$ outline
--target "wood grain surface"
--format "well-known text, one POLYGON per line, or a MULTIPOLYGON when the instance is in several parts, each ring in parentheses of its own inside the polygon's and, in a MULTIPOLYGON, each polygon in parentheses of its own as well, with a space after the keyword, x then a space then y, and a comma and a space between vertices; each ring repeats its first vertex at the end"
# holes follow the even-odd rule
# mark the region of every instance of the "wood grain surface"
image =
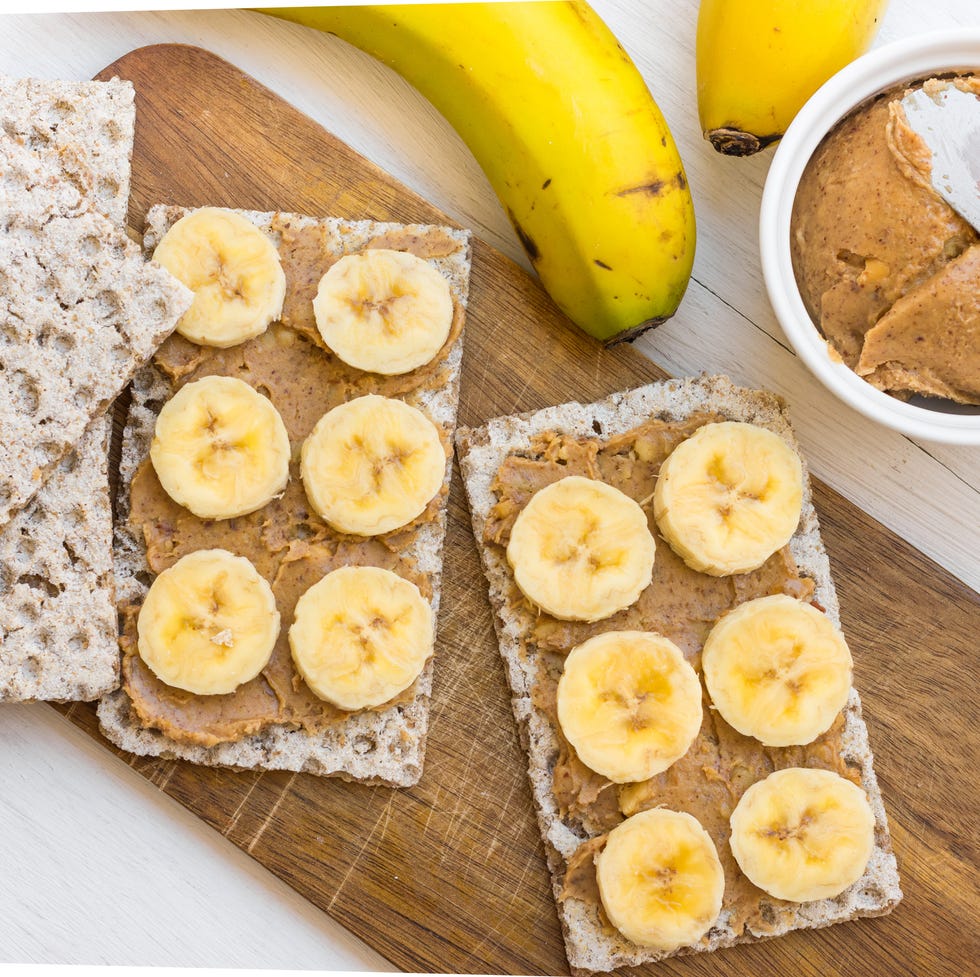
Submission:
MULTIPOLYGON (((130 758, 132 767, 402 969, 418 972, 565 974, 567 967, 482 578, 458 477, 453 486, 428 751, 422 782, 409 790, 370 788, 307 775, 219 771, 174 761, 130 758)), ((974 965, 978 888, 977 687, 974 662, 980 606, 979 596, 831 490, 817 484, 816 501, 835 576, 906 896, 893 915, 661 964, 649 974, 709 975, 965 974, 974 965)), ((384 220, 447 222, 443 215, 233 66, 196 47, 161 45, 132 51, 99 74, 132 79, 138 95, 130 223, 138 231, 151 204, 213 205, 384 220)), ((526 272, 479 240, 475 242, 459 421, 473 425, 493 416, 569 400, 591 400, 665 375, 628 345, 605 351, 570 326, 526 272)), ((93 707, 79 704, 64 710, 75 723, 98 738, 93 707)))

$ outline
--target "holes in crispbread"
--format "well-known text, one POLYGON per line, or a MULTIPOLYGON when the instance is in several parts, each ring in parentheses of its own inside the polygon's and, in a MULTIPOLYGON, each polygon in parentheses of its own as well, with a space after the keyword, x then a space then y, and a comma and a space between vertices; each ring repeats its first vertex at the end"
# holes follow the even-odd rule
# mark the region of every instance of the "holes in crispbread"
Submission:
POLYGON ((55 584, 51 581, 45 578, 35 574, 24 574, 19 578, 18 583, 28 586, 31 590, 45 593, 49 598, 54 598, 60 595, 64 588, 55 584))
POLYGON ((363 734, 356 737, 352 743, 352 747, 355 753, 359 755, 365 755, 374 752, 377 748, 377 740, 372 736, 363 734))
POLYGON ((33 559, 36 548, 36 543, 34 539, 25 533, 29 531, 25 527, 20 530, 20 537, 17 542, 14 549, 14 555, 18 562, 22 561, 28 563, 33 559))
POLYGON ((62 540, 62 546, 71 564, 75 565, 82 562, 78 552, 72 544, 67 540, 62 540))
POLYGON ((36 656, 28 656, 22 663, 20 667, 21 678, 24 685, 36 685, 40 677, 41 667, 41 660, 36 656))
POLYGON ((23 370, 15 370, 7 382, 12 404, 19 412, 32 415, 37 412, 40 402, 40 387, 36 380, 23 370))
POLYGON ((74 102, 67 98, 58 98, 53 104, 51 108, 52 112, 56 117, 56 121, 62 120, 74 114, 76 109, 74 102))
POLYGON ((52 138, 51 130, 36 128, 26 137, 26 146, 31 150, 36 151, 43 150, 50 145, 52 138))
POLYGON ((73 395, 73 399, 76 406, 83 408, 90 407, 96 398, 93 384, 84 383, 75 390, 73 395))
POLYGON ((58 460, 63 450, 62 446, 55 442, 51 441, 45 441, 38 445, 36 449, 36 455, 42 467, 46 467, 52 464, 58 460))
POLYGON ((71 352, 76 344, 75 338, 71 334, 62 332, 55 336, 52 343, 52 349, 60 355, 64 356, 71 352))
POLYGON ((90 643, 88 636, 78 631, 68 640, 67 645, 69 651, 75 654, 79 654, 87 649, 90 643))
POLYGON ((98 184, 98 191, 101 196, 106 196, 113 197, 119 195, 121 188, 119 182, 115 179, 111 177, 103 177, 98 184))
POLYGON ((885 893, 876 885, 866 885, 860 891, 860 895, 862 899, 869 903, 877 905, 881 905, 886 902, 885 893))
POLYGON ((58 471, 67 474, 72 474, 77 470, 78 464, 78 456, 76 450, 70 450, 67 455, 63 457, 58 466, 58 471))
POLYGON ((124 306, 122 299, 116 291, 108 289, 104 289, 94 296, 92 310, 94 315, 103 318, 107 318, 119 316, 122 313, 124 306))

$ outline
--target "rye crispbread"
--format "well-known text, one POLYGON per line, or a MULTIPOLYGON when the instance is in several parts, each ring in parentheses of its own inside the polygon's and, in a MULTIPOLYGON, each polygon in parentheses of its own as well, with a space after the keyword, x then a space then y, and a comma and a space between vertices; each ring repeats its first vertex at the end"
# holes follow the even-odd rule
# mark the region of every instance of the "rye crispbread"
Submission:
MULTIPOLYGON (((206 747, 177 742, 155 729, 144 728, 134 714, 124 687, 102 699, 98 712, 102 733, 118 747, 139 755, 174 757, 205 765, 247 769, 289 770, 392 786, 411 786, 422 776, 433 668, 431 658, 416 683, 414 699, 407 703, 351 715, 340 724, 315 734, 280 724, 235 741, 206 747)), ((142 533, 128 523, 129 486, 138 467, 147 456, 158 412, 175 390, 163 372, 151 365, 140 371, 134 380, 132 403, 124 432, 120 472, 115 552, 116 587, 120 601, 141 603, 151 581, 142 533)), ((335 255, 357 251, 379 234, 405 230, 422 235, 433 232, 449 235, 458 247, 450 256, 428 259, 448 279, 455 302, 466 308, 469 272, 469 232, 456 229, 238 211, 278 242, 271 223, 275 217, 287 218, 293 227, 320 226, 328 235, 335 255)), ((444 363, 444 379, 436 389, 416 391, 411 401, 452 437, 457 413, 463 334, 458 335, 444 363)), ((432 582, 432 606, 437 616, 451 466, 447 461, 443 499, 437 519, 422 525, 405 553, 432 582)), ((143 245, 150 254, 167 229, 187 212, 184 208, 157 206, 148 213, 143 245)))
POLYGON ((46 212, 65 216, 91 209, 106 216, 120 227, 125 223, 129 197, 130 167, 135 118, 134 93, 132 83, 115 78, 107 82, 16 79, 0 74, 0 212, 9 217, 20 215, 30 218, 46 212))
POLYGON ((0 536, 0 701, 54 701, 94 700, 118 685, 117 623, 113 595, 111 540, 112 531, 107 469, 109 427, 101 417, 88 429, 27 507, 15 514, 0 536))
MULTIPOLYGON (((107 443, 112 421, 105 415, 95 418, 28 505, 14 515, 0 533, 0 701, 96 699, 118 684, 118 652, 112 572, 112 529, 107 470, 107 443)), ((56 82, 0 77, 0 234, 21 227, 40 226, 52 218, 72 218, 92 211, 103 214, 122 231, 126 215, 135 119, 132 84, 115 79, 109 82, 56 82)), ((52 253, 44 258, 54 276, 58 257, 52 253)), ((33 334, 27 329, 20 340, 30 344, 33 334)))
MULTIPOLYGON (((581 437, 609 438, 654 417, 678 421, 704 409, 763 426, 780 435, 800 453, 780 398, 770 393, 734 387, 725 376, 658 382, 590 405, 571 403, 529 414, 499 418, 478 429, 460 429, 457 434, 458 455, 490 595, 499 645, 511 689, 513 710, 529 761, 529 776, 572 973, 597 972, 654 962, 671 955, 634 945, 603 922, 597 904, 578 898, 560 899, 568 860, 582 842, 599 833, 561 816, 552 790, 551 772, 558 753, 557 734, 549 719, 532 701, 531 692, 538 668, 534 647, 521 648, 527 625, 508 603, 508 593, 513 577, 501 548, 483 544, 484 526, 496 499, 491 487, 497 470, 509 454, 527 449, 533 436, 550 430, 581 437)), ((845 713, 842 754, 857 765, 876 820, 875 848, 864 877, 836 898, 800 904, 765 933, 737 932, 729 925, 732 911, 724 906, 717 922, 700 942, 674 953, 705 951, 774 936, 796 929, 815 928, 863 916, 888 913, 901 898, 896 860, 891 849, 884 807, 872 764, 872 757, 857 691, 852 689, 845 713)), ((789 546, 802 574, 815 582, 814 598, 839 626, 838 603, 814 508, 804 459, 804 496, 801 522, 789 546)), ((771 902, 782 911, 786 903, 771 902)))
POLYGON ((5 433, 0 448, 0 527, 33 498, 45 479, 97 415, 102 414, 136 371, 173 329, 192 297, 190 291, 157 264, 145 262, 139 248, 105 216, 90 210, 77 216, 19 221, 0 238, 0 362, 6 381, 0 388, 0 426, 5 433))

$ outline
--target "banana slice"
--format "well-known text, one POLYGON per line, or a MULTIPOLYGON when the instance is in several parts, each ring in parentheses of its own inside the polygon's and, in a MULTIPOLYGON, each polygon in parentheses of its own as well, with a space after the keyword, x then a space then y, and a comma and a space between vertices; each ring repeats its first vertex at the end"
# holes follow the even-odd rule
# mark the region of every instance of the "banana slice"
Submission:
POLYGON ((703 426, 671 453, 661 467, 654 495, 654 512, 658 527, 674 551, 693 569, 716 576, 747 572, 756 568, 790 540, 799 522, 802 503, 802 467, 798 456, 784 440, 769 430, 742 422, 722 422, 703 426))
POLYGON ((434 636, 432 609, 414 584, 390 571, 372 566, 343 567, 330 573, 304 593, 296 605, 295 619, 289 631, 289 642, 295 666, 314 694, 342 709, 351 711, 379 706, 411 686, 433 652, 434 636))
POLYGON ((536 605, 558 619, 596 622, 634 603, 651 580, 656 548, 643 508, 619 490, 603 482, 579 476, 569 476, 539 490, 516 518, 506 552, 519 589, 536 605))
POLYGON ((398 375, 407 373, 431 361, 443 346, 450 333, 453 316, 453 303, 448 281, 429 263, 409 253, 383 249, 370 249, 340 258, 322 277, 313 305, 316 324, 325 343, 346 363, 359 369, 385 375, 398 375))
POLYGON ((247 559, 219 548, 189 553, 155 578, 144 600, 137 622, 138 654, 154 674, 167 685, 198 695, 228 694, 257 676, 268 662, 280 631, 280 617, 271 588, 247 559))
POLYGON ((269 238, 251 222, 233 211, 217 208, 202 208, 185 215, 170 228, 156 247, 152 257, 195 293, 195 300, 176 325, 176 331, 193 342, 212 347, 230 347, 261 334, 281 313, 287 285, 278 252, 269 238))
POLYGON ((799 902, 834 897, 845 890, 863 875, 874 848, 874 817, 863 789, 829 770, 810 768, 789 768, 775 772, 747 789, 731 814, 731 848, 738 865, 752 883, 776 898, 799 902))
POLYGON ((365 536, 381 534, 398 528, 418 517, 442 486, 446 470, 446 456, 437 428, 423 413, 402 401, 369 394, 336 407, 322 417, 304 443, 301 452, 301 475, 308 497, 319 515, 337 531, 365 536))
POLYGON ((725 883, 723 869, 713 842, 696 818, 686 813, 657 808, 636 814, 620 824, 610 832, 605 847, 596 859, 596 872, 602 905, 611 923, 635 944, 668 951, 694 943, 710 929, 720 913, 725 883))
POLYGON ((271 402, 242 380, 221 376, 210 376, 184 385, 164 406, 158 416, 149 456, 162 486, 172 499, 199 517, 209 519, 228 519, 255 511, 283 491, 288 480, 290 445, 284 422, 271 402))
POLYGON ((617 783, 644 781, 667 769, 685 754, 700 730, 702 718, 701 686, 695 671, 674 643, 660 635, 637 631, 612 631, 595 636, 574 648, 567 657, 557 689, 558 724, 582 761, 591 769, 617 783))
POLYGON ((853 661, 844 637, 827 617, 813 606, 786 595, 775 595, 748 601, 721 618, 709 634, 702 652, 702 669, 711 701, 726 722, 745 735, 754 737, 767 746, 807 745, 828 729, 846 703, 852 682, 853 661))

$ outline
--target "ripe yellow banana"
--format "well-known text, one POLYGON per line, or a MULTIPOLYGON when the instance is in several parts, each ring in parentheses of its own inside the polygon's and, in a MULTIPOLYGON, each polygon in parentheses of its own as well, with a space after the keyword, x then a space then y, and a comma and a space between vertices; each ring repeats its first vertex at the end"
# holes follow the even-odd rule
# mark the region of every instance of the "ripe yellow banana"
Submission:
POLYGON ((827 79, 868 49, 877 31, 888 0, 701 0, 697 28, 696 57, 698 107, 703 134, 720 153, 736 156, 752 155, 779 139, 804 103, 827 79))
POLYGON ((628 339, 674 314, 690 277, 695 245, 694 211, 681 160, 664 119, 637 69, 601 19, 583 2, 273 8, 266 12, 338 35, 388 64, 424 93, 457 130, 480 163, 505 208, 543 284, 559 307, 586 332, 606 342, 628 339))

